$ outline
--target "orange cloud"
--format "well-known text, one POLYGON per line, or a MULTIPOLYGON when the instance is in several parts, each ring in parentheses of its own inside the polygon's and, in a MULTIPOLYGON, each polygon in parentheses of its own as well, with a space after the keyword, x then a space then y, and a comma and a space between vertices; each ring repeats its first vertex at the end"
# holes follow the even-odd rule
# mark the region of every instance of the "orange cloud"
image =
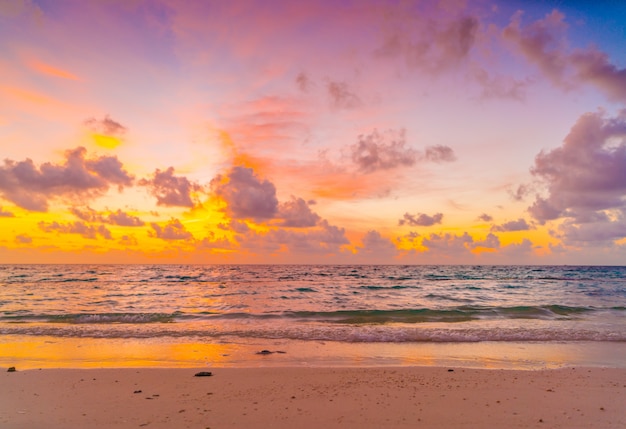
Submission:
POLYGON ((78 81, 80 80, 77 76, 70 72, 55 67, 45 63, 34 60, 29 63, 29 65, 32 69, 42 74, 54 77, 59 78, 78 81))

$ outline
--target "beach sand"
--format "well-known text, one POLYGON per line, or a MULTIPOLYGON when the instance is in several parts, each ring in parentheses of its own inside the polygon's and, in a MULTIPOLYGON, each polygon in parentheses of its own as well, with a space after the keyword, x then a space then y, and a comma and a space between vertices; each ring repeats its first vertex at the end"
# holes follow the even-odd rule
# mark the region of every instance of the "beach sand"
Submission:
POLYGON ((436 367, 330 368, 273 368, 161 369, 149 368, 97 369, 42 369, 0 373, 0 427, 6 429, 109 428, 311 428, 626 428, 626 369, 572 368, 530 371, 436 367), (197 371, 212 371, 211 377, 194 377, 197 371))

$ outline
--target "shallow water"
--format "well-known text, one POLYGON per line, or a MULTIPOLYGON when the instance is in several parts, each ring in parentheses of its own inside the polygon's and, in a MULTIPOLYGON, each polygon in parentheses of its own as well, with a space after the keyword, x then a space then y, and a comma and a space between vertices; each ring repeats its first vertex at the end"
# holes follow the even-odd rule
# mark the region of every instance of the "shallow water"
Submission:
POLYGON ((436 355, 435 361, 480 362, 480 357, 506 366, 507 361, 519 366, 563 365, 579 362, 614 366, 622 364, 626 342, 626 267, 467 266, 289 266, 205 265, 0 265, 0 361, 29 360, 43 366, 54 361, 58 367, 69 361, 78 366, 92 362, 127 364, 150 360, 159 366, 196 364, 209 361, 231 365, 286 361, 295 365, 312 361, 344 363, 367 360, 368 364, 424 364, 423 356, 436 355), (291 352, 260 361, 250 357, 254 351, 271 347, 291 348, 291 352), (86 358, 74 358, 80 348, 91 351, 86 358), (205 351, 212 359, 197 356, 193 349, 205 351), (542 359, 540 351, 559 358, 542 359), (65 356, 67 350, 74 350, 74 355, 65 356), (147 351, 131 353, 131 349, 147 351))

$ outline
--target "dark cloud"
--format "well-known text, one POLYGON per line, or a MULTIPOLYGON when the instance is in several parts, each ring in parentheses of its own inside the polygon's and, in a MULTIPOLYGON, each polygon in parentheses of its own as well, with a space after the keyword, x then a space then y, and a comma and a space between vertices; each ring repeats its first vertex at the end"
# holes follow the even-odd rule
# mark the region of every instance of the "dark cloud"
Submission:
POLYGON ((14 213, 6 211, 3 210, 2 206, 0 206, 0 217, 15 217, 14 213))
POLYGON ((154 222, 150 224, 154 232, 154 236, 161 239, 166 240, 189 240, 193 239, 193 235, 188 231, 186 229, 182 223, 177 219, 172 219, 162 226, 154 222))
POLYGON ((25 234, 20 234, 15 237, 15 242, 19 244, 31 244, 33 240, 32 239, 31 237, 25 234))
POLYGON ((493 218, 491 215, 484 213, 478 217, 478 220, 480 220, 484 222, 490 222, 494 219, 493 218))
POLYGON ((523 231, 531 229, 531 226, 527 223, 525 219, 521 218, 520 219, 506 222, 504 224, 492 226, 491 230, 495 232, 504 232, 523 231))
POLYGON ((123 135, 127 132, 127 128, 118 122, 113 120, 108 114, 103 119, 99 120, 92 117, 84 121, 84 124, 88 127, 93 131, 97 133, 110 136, 119 137, 123 135))
POLYGON ((98 235, 106 239, 112 239, 111 232, 103 225, 95 226, 86 224, 85 222, 77 221, 69 223, 60 223, 56 221, 50 222, 42 222, 37 223, 40 229, 46 232, 55 232, 65 234, 77 234, 89 239, 97 239, 98 235))
POLYGON ((405 225, 414 226, 422 226, 426 227, 441 223, 443 218, 443 213, 437 213, 432 216, 425 214, 421 213, 416 215, 412 215, 408 213, 405 213, 402 219, 399 220, 398 224, 401 226, 405 225))
POLYGON ((214 193, 224 199, 227 204, 226 211, 230 216, 236 219, 246 219, 265 220, 273 218, 276 214, 278 209, 278 201, 276 195, 276 189, 273 183, 266 180, 262 180, 257 177, 252 169, 240 166, 237 166, 232 168, 226 176, 219 175, 211 181, 211 187, 214 193))
POLYGON ((156 169, 151 179, 142 179, 139 184, 147 187, 150 193, 157 198, 157 205, 169 206, 190 207, 194 207, 193 193, 201 191, 202 187, 196 183, 189 181, 186 177, 178 176, 174 176, 174 167, 170 167, 164 171, 156 169))
POLYGON ((301 198, 297 198, 292 196, 290 201, 280 204, 278 208, 277 218, 282 219, 281 226, 290 227, 310 227, 315 226, 321 217, 312 211, 306 201, 301 198))
POLYGON ((35 211, 47 211, 50 199, 58 198, 79 199, 89 199, 103 195, 114 185, 121 189, 132 185, 133 177, 123 167, 121 163, 116 157, 105 156, 86 159, 86 148, 80 147, 65 152, 65 162, 61 164, 44 163, 40 167, 36 167, 32 160, 28 159, 18 162, 6 159, 0 169, 0 193, 4 198, 25 209, 35 211))
POLYGON ((534 165, 530 172, 547 187, 547 197, 538 196, 529 210, 536 220, 543 222, 561 217, 571 217, 583 223, 590 213, 624 207, 626 194, 626 111, 622 111, 615 118, 608 118, 602 113, 588 113, 580 117, 564 140, 562 146, 547 152, 543 151, 536 156, 534 165))
POLYGON ((80 219, 89 222, 97 222, 106 223, 114 225, 136 227, 146 225, 139 217, 132 216, 118 209, 117 211, 103 214, 89 207, 83 208, 71 207, 70 212, 80 219))
POLYGON ((571 88, 578 84, 582 83, 594 85, 604 92, 610 99, 625 102, 626 98, 626 69, 620 69, 609 61, 608 55, 594 47, 567 52, 566 30, 567 26, 564 15, 555 9, 544 18, 524 26, 521 22, 521 12, 515 15, 508 26, 503 30, 504 37, 514 43, 529 60, 537 65, 542 72, 555 83, 565 88, 571 88))
POLYGON ((456 160, 456 157, 453 150, 449 147, 443 145, 427 146, 426 148, 424 156, 426 160, 437 163, 448 162, 452 162, 456 160))
POLYGON ((347 109, 353 109, 363 105, 360 99, 350 88, 346 82, 329 81, 327 84, 327 92, 332 106, 336 108, 347 109))
POLYGON ((370 135, 360 135, 356 144, 350 146, 350 152, 351 158, 361 172, 366 173, 371 173, 380 170, 385 170, 405 166, 411 166, 416 163, 418 154, 416 150, 406 146, 405 130, 396 131, 390 130, 382 134, 375 130, 370 135))

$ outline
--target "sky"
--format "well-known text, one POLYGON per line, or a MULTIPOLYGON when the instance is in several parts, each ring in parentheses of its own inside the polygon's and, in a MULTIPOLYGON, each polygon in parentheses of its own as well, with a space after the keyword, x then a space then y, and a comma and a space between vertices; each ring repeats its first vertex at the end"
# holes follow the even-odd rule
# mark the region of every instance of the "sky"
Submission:
POLYGON ((175 263, 482 264, 622 264, 626 263, 626 6, 622 1, 484 1, 340 0, 311 2, 235 0, 0 0, 0 263, 175 263))

